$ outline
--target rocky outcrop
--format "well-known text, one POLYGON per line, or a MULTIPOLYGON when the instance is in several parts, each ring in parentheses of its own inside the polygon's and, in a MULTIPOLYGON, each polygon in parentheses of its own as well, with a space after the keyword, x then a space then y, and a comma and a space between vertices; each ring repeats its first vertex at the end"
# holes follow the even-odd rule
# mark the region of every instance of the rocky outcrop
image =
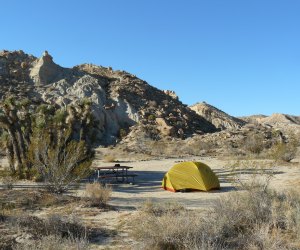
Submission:
POLYGON ((250 122, 254 124, 257 124, 269 127, 271 127, 275 129, 287 132, 296 132, 296 133, 300 132, 300 116, 287 115, 287 114, 274 113, 271 116, 257 115, 245 117, 240 118, 244 120, 250 122))
POLYGON ((195 112, 209 121, 213 124, 218 128, 223 130, 224 129, 235 129, 240 128, 246 124, 246 122, 242 120, 229 115, 213 106, 204 102, 202 103, 198 103, 194 105, 190 106, 191 109, 195 111, 195 112))
POLYGON ((53 59, 51 55, 50 56, 46 50, 41 57, 34 62, 34 66, 30 69, 30 76, 33 81, 36 85, 45 85, 54 82, 58 79, 62 77, 61 74, 63 74, 63 68, 53 62, 53 59))
POLYGON ((238 118, 248 123, 256 124, 260 124, 261 123, 261 119, 262 120, 268 116, 264 115, 258 114, 260 115, 255 115, 240 117, 238 118))
POLYGON ((37 104, 44 103, 58 107, 67 108, 71 105, 75 107, 80 107, 81 103, 87 101, 91 102, 91 111, 94 117, 95 123, 94 127, 95 141, 102 144, 111 144, 117 141, 121 130, 128 131, 133 127, 139 130, 139 125, 147 134, 147 128, 159 137, 169 136, 182 138, 190 136, 196 133, 200 134, 217 131, 215 126, 192 111, 185 105, 180 102, 173 92, 167 93, 153 87, 146 82, 125 71, 114 70, 110 67, 104 67, 91 64, 84 64, 69 68, 64 68, 54 63, 52 58, 47 51, 39 58, 26 54, 22 51, 9 52, 4 50, 0 55, 0 99, 13 95, 19 99, 28 98, 37 104))
POLYGON ((178 97, 176 93, 174 92, 176 91, 168 90, 164 90, 163 92, 175 99, 178 99, 178 97))

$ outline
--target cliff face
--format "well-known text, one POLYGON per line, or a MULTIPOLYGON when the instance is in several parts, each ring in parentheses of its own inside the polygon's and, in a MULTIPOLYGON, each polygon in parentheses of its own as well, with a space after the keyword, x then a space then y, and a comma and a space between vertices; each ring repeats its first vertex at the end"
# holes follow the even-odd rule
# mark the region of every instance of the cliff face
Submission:
POLYGON ((223 130, 224 129, 235 129, 240 128, 246 124, 246 122, 242 120, 235 117, 229 115, 213 106, 206 103, 198 103, 189 107, 196 112, 196 113, 204 118, 209 121, 218 128, 223 130))
POLYGON ((84 64, 70 68, 64 68, 56 64, 47 51, 39 58, 26 54, 22 51, 1 51, 0 56, 0 98, 3 99, 8 96, 13 95, 19 99, 27 97, 37 104, 44 103, 66 108, 69 105, 76 105, 86 99, 92 102, 92 111, 96 121, 96 138, 99 143, 104 144, 114 143, 118 137, 121 130, 129 132, 131 127, 144 126, 150 126, 153 131, 155 130, 158 136, 184 137, 189 136, 195 133, 204 133, 217 131, 215 126, 205 119, 189 109, 186 105, 182 104, 175 95, 170 94, 153 87, 146 82, 127 72, 90 64, 84 64))

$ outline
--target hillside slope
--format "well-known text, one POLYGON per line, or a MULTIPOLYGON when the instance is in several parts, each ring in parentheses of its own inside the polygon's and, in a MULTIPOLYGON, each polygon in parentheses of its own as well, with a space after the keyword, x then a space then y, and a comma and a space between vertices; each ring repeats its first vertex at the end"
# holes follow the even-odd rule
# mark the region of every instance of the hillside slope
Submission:
POLYGON ((64 68, 56 64, 46 50, 39 59, 22 51, 1 51, 0 56, 0 96, 2 100, 9 96, 14 96, 19 99, 28 98, 37 104, 42 103, 66 108, 70 105, 76 106, 87 99, 92 102, 92 109, 96 122, 95 128, 97 140, 100 144, 108 144, 115 143, 121 131, 128 133, 131 126, 149 125, 159 136, 186 137, 196 133, 206 133, 216 131, 216 127, 183 104, 170 92, 165 92, 153 87, 146 82, 127 72, 90 64, 84 64, 69 68, 64 68))
POLYGON ((198 103, 189 107, 193 110, 198 114, 213 124, 218 128, 223 129, 228 129, 239 128, 245 125, 247 123, 246 122, 242 120, 229 115, 226 113, 220 110, 215 107, 204 102, 200 103, 198 103))
POLYGON ((275 129, 278 129, 286 132, 291 131, 296 132, 300 132, 300 116, 296 116, 285 114, 275 113, 270 116, 256 115, 255 116, 241 117, 243 120, 254 124, 258 124, 271 127, 275 129))

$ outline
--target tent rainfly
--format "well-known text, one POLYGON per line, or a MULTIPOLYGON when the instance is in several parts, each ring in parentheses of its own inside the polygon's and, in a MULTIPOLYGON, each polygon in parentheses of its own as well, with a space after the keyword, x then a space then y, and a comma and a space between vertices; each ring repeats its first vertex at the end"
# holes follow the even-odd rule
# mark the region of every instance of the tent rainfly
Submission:
POLYGON ((174 192, 179 191, 193 190, 208 191, 214 189, 220 189, 220 184, 218 178, 215 174, 210 167, 203 163, 199 162, 183 162, 173 166, 165 175, 162 182, 162 187, 166 190, 174 192))

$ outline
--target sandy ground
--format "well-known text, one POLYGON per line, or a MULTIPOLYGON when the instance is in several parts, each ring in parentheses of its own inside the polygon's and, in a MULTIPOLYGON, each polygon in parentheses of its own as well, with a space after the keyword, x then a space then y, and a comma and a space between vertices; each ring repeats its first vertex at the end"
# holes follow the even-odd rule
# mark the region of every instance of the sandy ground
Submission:
MULTIPOLYGON (((150 200, 154 202, 160 202, 173 201, 181 203, 191 209, 208 208, 213 204, 216 199, 237 191, 232 181, 232 168, 229 166, 231 162, 208 157, 193 157, 195 158, 160 159, 156 160, 142 161, 120 162, 121 165, 133 167, 130 171, 137 174, 134 185, 126 184, 113 185, 113 194, 111 204, 117 207, 121 210, 133 210, 141 206, 145 201, 150 200), (177 192, 175 193, 163 190, 161 187, 161 182, 165 173, 175 164, 181 161, 190 161, 190 160, 203 162, 210 166, 218 176, 221 183, 221 190, 206 192, 193 192, 183 193, 177 192)), ((300 184, 300 167, 298 162, 284 166, 274 165, 267 167, 263 167, 266 174, 266 178, 270 177, 270 187, 280 190, 287 189, 299 188, 300 184)), ((253 174, 257 171, 251 169, 239 169, 239 171, 235 171, 237 177, 244 179, 253 178, 253 174), (240 176, 238 174, 242 172, 240 176)), ((100 161, 95 162, 95 166, 109 166, 115 163, 107 163, 100 161)), ((262 166, 265 165, 265 162, 261 162, 262 166)))
MULTIPOLYGON (((154 202, 164 202, 169 201, 181 203, 190 209, 194 209, 207 210, 213 206, 216 200, 238 191, 232 181, 232 169, 230 166, 230 162, 209 157, 196 157, 192 158, 163 159, 144 161, 131 161, 119 162, 120 164, 133 167, 130 171, 138 174, 134 185, 126 184, 113 185, 113 194, 110 204, 118 210, 97 215, 98 220, 104 222, 107 228, 118 228, 118 235, 110 238, 103 240, 101 246, 94 246, 95 249, 132 249, 134 245, 134 241, 128 236, 128 229, 124 223, 146 201, 150 200, 154 202), (176 163, 183 161, 190 161, 190 160, 203 162, 209 165, 218 176, 221 183, 221 189, 216 191, 204 192, 175 193, 166 191, 161 188, 161 182, 165 173, 176 163)), ((300 165, 297 158, 293 163, 282 165, 274 165, 270 162, 270 166, 263 166, 267 164, 263 160, 260 165, 264 167, 264 175, 259 171, 255 178, 261 178, 265 180, 270 178, 270 187, 284 192, 287 189, 299 189, 300 185, 300 165)), ((245 169, 241 168, 235 172, 237 177, 243 180, 248 180, 252 179, 257 170, 249 168, 245 169)), ((95 166, 111 166, 115 163, 106 163, 99 160, 95 162, 95 166)))
MULTIPOLYGON (((112 198, 109 204, 115 209, 107 211, 95 211, 91 213, 83 214, 82 219, 88 224, 100 224, 105 230, 118 233, 104 236, 99 236, 99 244, 92 244, 92 249, 132 249, 135 243, 130 237, 128 226, 127 222, 131 217, 144 202, 150 200, 154 202, 164 202, 169 201, 181 203, 190 209, 197 209, 206 210, 212 207, 216 200, 238 191, 232 182, 233 172, 230 166, 232 162, 210 157, 194 157, 192 158, 182 158, 149 160, 145 161, 139 160, 119 160, 119 164, 132 167, 129 171, 137 174, 134 184, 112 184, 113 189, 112 198), (221 184, 221 189, 216 191, 206 192, 201 192, 175 193, 163 190, 161 187, 161 182, 165 173, 176 163, 181 161, 200 161, 205 163, 211 167, 218 176, 221 184)), ((300 185, 300 160, 298 157, 293 163, 277 165, 272 164, 264 167, 265 176, 270 177, 270 187, 274 188, 280 191, 287 189, 299 189, 300 185)), ((247 167, 235 170, 236 176, 242 179, 251 179, 256 170, 247 167)), ((116 163, 107 163, 99 159, 94 162, 94 166, 112 166, 116 163)), ((84 196, 84 188, 74 192, 80 196, 84 196)), ((257 166, 262 166, 266 165, 266 161, 261 161, 257 166)), ((1 165, 5 165, 5 160, 2 160, 1 165)))

